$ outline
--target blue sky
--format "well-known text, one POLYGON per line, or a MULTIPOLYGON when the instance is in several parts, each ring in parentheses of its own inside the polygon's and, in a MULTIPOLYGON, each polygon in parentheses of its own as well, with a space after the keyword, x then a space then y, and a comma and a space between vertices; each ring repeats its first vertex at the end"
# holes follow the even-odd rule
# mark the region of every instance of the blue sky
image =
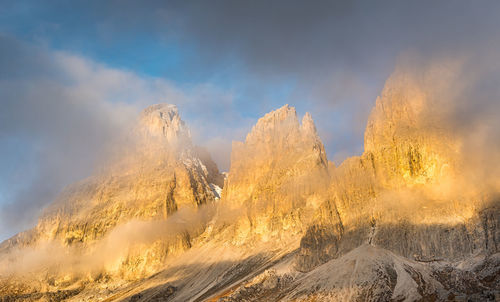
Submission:
POLYGON ((127 1, 0 1, 0 99, 3 109, 0 113, 0 240, 32 225, 40 211, 65 185, 89 175, 105 144, 142 108, 153 103, 166 102, 177 104, 184 120, 188 122, 196 142, 206 147, 223 170, 228 170, 231 140, 241 140, 260 116, 287 103, 296 107, 300 115, 311 112, 330 159, 338 164, 345 158, 362 152, 363 133, 367 117, 385 81, 401 58, 413 53, 424 58, 455 54, 479 53, 486 48, 495 48, 499 39, 498 3, 487 0, 474 5, 467 1, 417 1, 381 1, 376 3, 333 1, 255 1, 238 3, 231 1, 127 1))

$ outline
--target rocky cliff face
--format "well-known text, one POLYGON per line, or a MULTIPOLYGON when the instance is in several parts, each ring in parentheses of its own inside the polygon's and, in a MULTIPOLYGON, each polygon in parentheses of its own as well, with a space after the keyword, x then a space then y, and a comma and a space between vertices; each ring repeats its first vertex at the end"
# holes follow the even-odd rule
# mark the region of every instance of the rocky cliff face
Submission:
POLYGON ((366 160, 371 161, 378 182, 385 186, 400 187, 428 184, 432 184, 443 181, 454 174, 459 160, 460 141, 450 130, 440 118, 439 112, 434 112, 439 106, 439 101, 434 99, 433 94, 427 93, 423 83, 411 76, 396 72, 387 82, 369 118, 365 134, 365 152, 363 156, 366 160))
POLYGON ((484 192, 471 192, 467 187, 466 170, 462 168, 465 159, 461 151, 461 140, 448 127, 439 111, 439 103, 433 94, 426 90, 425 81, 397 71, 387 82, 370 116, 365 133, 365 150, 362 156, 350 158, 332 172, 333 179, 330 190, 330 200, 323 206, 325 215, 311 227, 302 239, 300 252, 296 260, 298 269, 307 271, 322 263, 339 256, 362 244, 376 245, 413 259, 426 260, 446 259, 451 260, 463 259, 481 251, 498 252, 498 248, 492 248, 490 242, 498 242, 498 219, 491 220, 492 215, 499 218, 498 201, 495 196, 484 192), (333 208, 339 216, 329 214, 333 208))
POLYGON ((281 190, 285 194, 291 195, 296 192, 285 191, 281 187, 287 182, 299 187, 299 184, 294 181, 301 178, 305 180, 316 172, 322 173, 327 169, 328 163, 323 145, 317 134, 315 126, 309 113, 304 116, 301 125, 298 120, 295 108, 286 106, 269 113, 259 120, 248 135, 244 143, 240 142, 234 142, 231 158, 231 166, 224 197, 232 204, 238 205, 255 202, 258 198, 267 198, 281 190))
MULTIPOLYGON (((206 152, 192 145, 188 128, 180 118, 176 105, 158 104, 145 109, 140 116, 137 124, 125 143, 120 145, 122 148, 99 174, 68 187, 45 212, 34 229, 18 235, 2 244, 1 250, 5 251, 28 247, 35 249, 39 246, 54 243, 73 248, 84 255, 94 249, 98 253, 102 241, 108 238, 111 231, 122 225, 133 222, 163 221, 181 209, 189 209, 194 212, 201 206, 212 203, 219 197, 214 188, 222 185, 223 177, 206 152)), ((173 235, 175 240, 161 240, 164 236, 152 237, 138 247, 133 247, 134 239, 121 243, 121 248, 129 250, 128 254, 111 249, 106 251, 114 251, 119 259, 113 259, 113 265, 101 264, 108 269, 125 275, 129 278, 139 277, 155 271, 157 265, 161 263, 168 254, 187 248, 191 245, 191 235, 186 230, 173 235)))
POLYGON ((238 228, 235 240, 243 242, 248 238, 256 235, 261 239, 267 240, 273 237, 287 236, 300 233, 312 214, 311 210, 318 205, 325 197, 321 195, 325 190, 329 181, 328 163, 323 145, 318 135, 313 121, 309 113, 305 114, 300 124, 294 107, 285 106, 267 114, 258 121, 246 138, 245 142, 234 142, 231 157, 231 167, 224 189, 222 203, 231 208, 238 209, 244 213, 244 217, 238 221, 238 228))

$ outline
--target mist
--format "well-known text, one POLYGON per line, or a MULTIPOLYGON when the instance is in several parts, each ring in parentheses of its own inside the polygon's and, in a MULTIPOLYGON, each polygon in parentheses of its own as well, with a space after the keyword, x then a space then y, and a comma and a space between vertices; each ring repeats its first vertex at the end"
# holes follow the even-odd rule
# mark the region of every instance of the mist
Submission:
MULTIPOLYGON (((199 235, 216 212, 216 204, 206 204, 196 209, 192 208, 183 208, 165 219, 144 221, 140 220, 131 220, 114 228, 100 240, 82 246, 81 244, 66 245, 62 242, 56 241, 49 241, 41 242, 35 247, 18 247, 11 250, 0 259, 0 276, 37 274, 44 271, 49 271, 56 276, 62 278, 68 275, 72 275, 77 278, 97 276, 102 273, 117 274, 135 253, 143 253, 149 248, 154 248, 153 243, 160 242, 165 247, 165 251, 181 251, 187 247, 182 247, 183 241, 186 237, 199 235)), ((152 269, 146 267, 146 272, 138 272, 138 277, 152 269)))
POLYGON ((409 54, 401 58, 395 72, 415 82, 425 95, 427 100, 426 109, 419 118, 426 123, 421 126, 433 129, 441 129, 453 137, 458 143, 458 152, 460 159, 460 169, 465 182, 470 182, 467 186, 477 191, 495 191, 499 190, 500 169, 490 163, 498 161, 500 154, 500 123, 497 117, 500 110, 500 88, 496 83, 500 83, 500 65, 496 59, 496 52, 492 49, 477 53, 472 53, 465 52, 460 55, 441 55, 430 58, 414 54, 409 54))

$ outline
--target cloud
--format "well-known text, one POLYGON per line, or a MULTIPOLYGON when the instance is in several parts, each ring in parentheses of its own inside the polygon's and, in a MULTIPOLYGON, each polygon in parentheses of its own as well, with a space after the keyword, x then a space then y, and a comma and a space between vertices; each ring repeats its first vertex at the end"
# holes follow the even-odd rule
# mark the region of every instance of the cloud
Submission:
MULTIPOLYGON (((77 244, 67 246, 57 241, 42 241, 35 247, 16 247, 0 257, 0 276, 4 277, 13 274, 30 274, 51 271, 55 276, 72 274, 79 276, 88 276, 93 273, 97 275, 104 272, 111 273, 117 273, 133 257, 135 253, 142 256, 142 260, 146 261, 148 257, 143 254, 146 249, 159 248, 152 243, 161 242, 163 246, 171 249, 180 248, 179 243, 186 239, 187 234, 194 237, 200 234, 217 211, 216 204, 206 204, 196 209, 190 208, 181 209, 164 220, 154 220, 150 221, 132 220, 115 227, 99 241, 84 246, 77 244)), ((144 269, 153 271, 153 268, 145 267, 144 269)))
POLYGON ((182 5, 171 9, 179 15, 180 28, 185 32, 184 37, 203 51, 206 60, 220 64, 234 59, 239 60, 247 71, 267 80, 272 84, 277 79, 288 78, 293 79, 297 86, 289 101, 302 110, 311 110, 331 156, 344 153, 359 153, 362 148, 363 130, 370 110, 386 79, 395 67, 398 59, 407 52, 412 52, 431 60, 438 56, 459 56, 467 54, 480 56, 500 46, 500 21, 495 14, 500 7, 498 2, 486 1, 479 4, 466 1, 420 1, 411 3, 398 1, 380 1, 369 3, 358 1, 317 1, 313 3, 301 1, 254 1, 239 3, 228 1, 216 1, 182 5))
MULTIPOLYGON (((8 13, 7 23, 1 24, 5 31, 18 31, 21 27, 29 30, 29 35, 45 39, 49 34, 58 38, 64 36, 68 45, 91 38, 101 44, 123 46, 124 41, 133 42, 145 36, 191 46, 196 50, 189 58, 186 66, 200 70, 200 64, 214 67, 224 61, 243 61, 248 69, 269 75, 296 74, 303 80, 308 76, 321 76, 331 74, 332 69, 348 68, 360 72, 382 68, 390 73, 390 63, 402 50, 413 49, 424 52, 429 52, 478 47, 487 40, 498 39, 498 20, 496 12, 500 5, 495 1, 482 1, 480 5, 465 0, 436 2, 428 0, 412 3, 390 0, 368 3, 360 1, 316 1, 312 3, 294 0, 258 1, 235 3, 229 0, 207 1, 145 1, 141 2, 127 1, 76 1, 54 5, 45 5, 34 1, 28 4, 10 3, 5 9, 8 13), (55 29, 50 32, 45 31, 50 24, 55 29), (79 13, 67 14, 75 9, 79 13), (30 23, 29 17, 37 22, 30 23)), ((121 49, 125 52, 135 52, 131 49, 121 49)))
POLYGON ((233 140, 244 140, 247 134, 256 120, 245 115, 234 99, 236 98, 231 91, 225 91, 210 84, 202 84, 188 89, 188 98, 192 101, 184 103, 181 107, 182 111, 186 113, 182 116, 187 122, 190 127, 193 140, 207 149, 217 164, 219 169, 223 171, 229 171, 230 161, 231 145, 233 140))
POLYGON ((279 74, 288 73, 298 74, 304 81, 306 76, 320 77, 331 74, 334 69, 348 68, 357 72, 368 71, 375 67, 391 70, 390 62, 403 50, 411 49, 426 52, 480 47, 485 41, 497 38, 499 34, 497 29, 500 22, 494 12, 500 5, 492 1, 485 1, 482 6, 466 1, 444 1, 437 3, 430 1, 420 1, 416 3, 403 3, 399 1, 379 1, 375 3, 332 1, 317 1, 310 3, 299 1, 256 1, 241 3, 235 3, 231 1, 216 1, 211 3, 201 2, 194 4, 178 5, 168 9, 179 15, 178 22, 181 29, 187 33, 186 37, 204 49, 204 54, 222 60, 232 53, 247 63, 247 67, 263 73, 279 74))
POLYGON ((111 100, 125 83, 134 79, 131 75, 110 72, 105 67, 91 64, 85 60, 62 53, 51 53, 39 47, 26 44, 5 36, 1 36, 2 54, 1 70, 11 70, 14 75, 2 75, 0 81, 0 96, 2 109, 0 113, 0 139, 3 145, 11 144, 13 140, 20 142, 25 154, 18 158, 16 153, 4 154, 1 160, 5 164, 14 159, 18 162, 15 171, 18 175, 15 179, 5 172, 1 174, 3 184, 8 188, 17 187, 17 191, 6 204, 2 204, 0 215, 2 235, 28 226, 43 206, 52 199, 62 186, 85 176, 91 172, 94 162, 107 146, 107 142, 120 133, 136 112, 135 105, 111 100), (34 158, 29 162, 23 162, 25 158, 34 158))
MULTIPOLYGON (((86 44, 93 45, 99 53, 112 53, 129 59, 120 62, 133 62, 138 57, 145 61, 148 53, 145 44, 155 48, 157 44, 148 44, 143 41, 156 41, 179 48, 179 63, 173 74, 181 74, 208 82, 222 74, 239 92, 232 105, 240 115, 257 117, 286 103, 296 106, 299 112, 311 111, 330 156, 342 160, 341 154, 360 153, 365 122, 377 96, 402 53, 412 51, 430 58, 437 55, 459 55, 463 52, 481 53, 490 49, 498 49, 500 44, 500 19, 496 17, 500 4, 496 1, 483 1, 479 4, 464 0, 438 2, 427 0, 409 3, 400 1, 388 0, 367 3, 363 1, 321 1, 308 2, 291 0, 233 2, 228 0, 207 1, 143 1, 125 1, 74 1, 70 4, 46 5, 33 2, 27 7, 10 3, 8 24, 2 24, 6 31, 19 32, 20 27, 35 39, 64 41, 63 45, 70 49, 87 49, 86 44), (290 95, 277 97, 275 92, 281 85, 292 86, 290 95)), ((237 128, 248 126, 245 119, 237 128)))
MULTIPOLYGON (((496 16, 500 3, 485 0, 481 5, 467 1, 420 1, 413 3, 397 1, 379 1, 372 3, 357 1, 317 1, 313 3, 301 1, 254 1, 239 3, 221 0, 212 2, 172 2, 168 5, 153 1, 147 3, 152 10, 164 12, 157 15, 158 23, 164 25, 154 29, 161 36, 172 38, 174 31, 176 40, 197 50, 195 58, 189 58, 187 68, 212 70, 236 65, 247 76, 243 81, 254 83, 263 90, 267 87, 278 87, 284 80, 293 84, 292 93, 281 103, 291 103, 300 111, 311 111, 328 151, 329 156, 338 162, 344 159, 346 154, 359 154, 362 150, 364 128, 370 111, 387 78, 393 71, 400 57, 408 52, 416 53, 430 60, 438 56, 460 56, 464 54, 483 53, 500 47, 500 21, 496 16)), ((260 108, 260 114, 266 113, 265 101, 257 101, 242 108, 260 108)), ((139 18, 142 14, 135 14, 129 9, 114 14, 139 18)))

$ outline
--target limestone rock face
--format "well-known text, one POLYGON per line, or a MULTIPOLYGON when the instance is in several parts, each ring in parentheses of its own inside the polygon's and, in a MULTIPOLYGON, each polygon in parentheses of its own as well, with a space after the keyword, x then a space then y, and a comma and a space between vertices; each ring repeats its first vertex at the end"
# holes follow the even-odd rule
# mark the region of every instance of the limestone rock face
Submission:
POLYGON ((323 206, 323 218, 309 229, 302 241, 309 242, 314 239, 316 249, 306 244, 302 246, 296 259, 297 269, 307 271, 331 258, 337 257, 364 243, 379 246, 413 259, 463 259, 479 251, 498 252, 498 248, 492 248, 491 243, 499 241, 497 223, 489 221, 493 212, 496 217, 500 216, 498 201, 495 196, 467 190, 466 171, 462 167, 465 159, 461 151, 461 140, 447 127, 434 93, 427 87, 428 81, 409 76, 403 73, 395 72, 387 82, 370 116, 365 133, 365 152, 359 157, 349 158, 332 172, 332 182, 328 201, 323 206), (329 209, 335 209, 339 218, 329 219, 331 215, 329 209))
POLYGON ((440 119, 439 112, 434 112, 437 101, 427 93, 423 83, 410 76, 396 72, 387 82, 369 118, 365 133, 365 149, 364 158, 372 163, 378 181, 383 185, 397 187, 441 182, 445 177, 451 176, 458 164, 458 155, 460 147, 460 142, 440 119))
POLYGON ((259 120, 248 135, 244 143, 234 141, 231 159, 231 166, 224 197, 231 203, 242 204, 269 194, 275 193, 283 182, 294 177, 306 176, 316 171, 324 171, 327 167, 326 154, 322 143, 318 136, 310 114, 306 113, 302 121, 302 126, 298 121, 295 109, 287 105, 268 114, 259 120))
POLYGON ((189 131, 187 127, 180 117, 176 106, 168 104, 157 104, 149 107, 144 110, 141 115, 139 124, 136 130, 141 133, 143 137, 149 137, 162 140, 170 145, 178 143, 184 143, 188 145, 191 144, 189 131))
POLYGON ((317 134, 315 126, 309 113, 305 114, 300 124, 294 108, 286 105, 281 108, 267 114, 258 121, 246 138, 245 142, 234 142, 231 157, 231 167, 224 189, 222 202, 232 208, 240 208, 246 215, 239 231, 244 238, 248 234, 257 234, 264 237, 269 237, 283 230, 290 233, 300 232, 306 215, 303 210, 312 203, 318 203, 316 193, 322 193, 328 184, 328 163, 323 145, 317 134))
MULTIPOLYGON (((42 216, 34 229, 18 235, 2 244, 1 250, 5 251, 11 249, 28 246, 33 247, 46 242, 56 242, 69 247, 73 246, 79 250, 90 250, 116 227, 132 221, 159 221, 164 220, 181 209, 186 208, 196 211, 200 206, 213 202, 217 197, 213 186, 222 186, 222 176, 206 151, 193 146, 188 129, 180 117, 176 106, 167 104, 158 104, 147 108, 141 114, 137 124, 123 147, 100 173, 66 188, 42 216)), ((153 267, 148 268, 146 264, 161 263, 167 254, 177 249, 183 250, 191 245, 189 233, 179 233, 173 242, 158 242, 143 246, 139 250, 126 255, 122 264, 139 273, 142 268, 153 272, 153 267)))

